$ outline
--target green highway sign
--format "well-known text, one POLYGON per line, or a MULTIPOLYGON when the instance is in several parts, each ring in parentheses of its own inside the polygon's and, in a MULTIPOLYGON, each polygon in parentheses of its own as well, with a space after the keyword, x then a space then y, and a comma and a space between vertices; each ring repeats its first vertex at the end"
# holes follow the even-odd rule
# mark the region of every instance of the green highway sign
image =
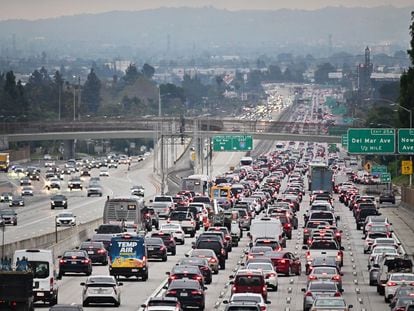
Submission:
POLYGON ((403 154, 414 154, 414 129, 398 129, 398 153, 403 154))
POLYGON ((213 136, 213 151, 231 151, 229 152, 238 151, 249 151, 253 150, 253 139, 251 135, 225 135, 221 136, 213 136))
POLYGON ((380 179, 381 183, 390 183, 391 181, 391 174, 389 173, 383 173, 380 175, 380 179))
POLYGON ((349 128, 348 131, 348 152, 355 154, 391 154, 395 153, 395 129, 389 128, 349 128))
POLYGON ((383 173, 387 173, 387 167, 383 165, 375 165, 373 166, 372 166, 371 170, 371 174, 375 175, 378 174, 378 175, 383 173))
POLYGON ((346 134, 344 134, 340 137, 342 138, 341 140, 341 144, 343 147, 347 147, 348 145, 348 135, 346 134))

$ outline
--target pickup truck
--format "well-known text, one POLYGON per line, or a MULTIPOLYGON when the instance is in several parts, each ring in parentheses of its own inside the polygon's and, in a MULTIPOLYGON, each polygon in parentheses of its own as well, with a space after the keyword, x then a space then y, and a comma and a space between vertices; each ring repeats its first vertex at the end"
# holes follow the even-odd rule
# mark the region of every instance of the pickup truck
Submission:
POLYGON ((153 208, 160 218, 168 218, 168 217, 170 213, 174 208, 174 202, 172 196, 156 195, 153 200, 150 200, 150 207, 153 208))
POLYGON ((0 271, 0 309, 7 309, 31 311, 34 310, 33 301, 34 303, 33 288, 33 273, 30 271, 0 271))
POLYGON ((313 258, 320 257, 333 257, 340 268, 343 264, 343 253, 344 247, 340 246, 335 240, 315 240, 308 246, 303 246, 303 250, 307 250, 306 255, 306 260, 308 264, 312 262, 313 258))
POLYGON ((196 222, 193 217, 192 213, 187 211, 173 211, 175 212, 171 212, 167 221, 168 223, 181 225, 181 226, 183 230, 186 234, 190 234, 191 237, 194 237, 196 232, 196 222))

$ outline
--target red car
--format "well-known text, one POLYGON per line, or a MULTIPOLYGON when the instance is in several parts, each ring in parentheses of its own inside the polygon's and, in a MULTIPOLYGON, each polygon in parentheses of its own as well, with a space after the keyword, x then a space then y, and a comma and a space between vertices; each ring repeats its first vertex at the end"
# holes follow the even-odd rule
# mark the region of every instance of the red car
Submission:
POLYGON ((301 275, 301 263, 300 259, 290 252, 286 251, 274 251, 265 253, 264 257, 270 258, 275 268, 276 272, 284 274, 288 276, 293 274, 297 275, 301 275))

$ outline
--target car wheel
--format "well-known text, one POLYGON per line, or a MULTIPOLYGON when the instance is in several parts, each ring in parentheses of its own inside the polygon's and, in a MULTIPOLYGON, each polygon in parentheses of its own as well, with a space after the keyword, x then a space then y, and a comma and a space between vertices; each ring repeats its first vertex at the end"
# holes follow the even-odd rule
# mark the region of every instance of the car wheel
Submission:
POLYGON ((174 256, 176 255, 176 248, 174 248, 171 253, 173 257, 174 256))
POLYGON ((277 284, 274 288, 274 291, 277 292, 278 291, 278 287, 277 284))
POLYGON ((54 210, 54 207, 51 207, 52 210, 54 210))
POLYGON ((148 272, 146 272, 142 277, 142 281, 147 281, 148 279, 148 272))
POLYGON ((86 276, 90 276, 92 273, 93 272, 90 271, 86 272, 86 276))
POLYGON ((162 260, 164 262, 168 261, 167 260, 167 255, 163 257, 162 260))
POLYGON ((116 307, 119 307, 120 305, 120 301, 118 301, 114 303, 115 308, 116 307))
POLYGON ((88 307, 89 304, 87 302, 83 302, 82 305, 84 307, 88 307))
POLYGON ((225 262, 224 259, 221 263, 220 261, 220 268, 221 270, 225 270, 225 262))
POLYGON ((195 237, 195 233, 197 232, 193 231, 190 233, 190 237, 192 238, 195 237))

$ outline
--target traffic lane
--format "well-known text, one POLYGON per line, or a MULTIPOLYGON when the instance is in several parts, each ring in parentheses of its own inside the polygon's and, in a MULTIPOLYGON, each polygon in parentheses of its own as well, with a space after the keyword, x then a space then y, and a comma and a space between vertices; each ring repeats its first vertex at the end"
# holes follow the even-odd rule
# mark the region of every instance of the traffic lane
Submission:
MULTIPOLYGON (((102 217, 104 204, 106 199, 106 195, 115 196, 130 196, 130 186, 138 181, 145 187, 148 198, 155 194, 157 189, 156 184, 152 178, 152 172, 151 168, 140 166, 136 169, 128 171, 126 167, 115 170, 111 170, 112 176, 106 178, 101 177, 101 181, 103 188, 105 194, 101 197, 86 197, 86 190, 78 190, 70 191, 63 185, 63 191, 47 191, 48 194, 44 196, 43 200, 35 203, 35 204, 17 208, 18 218, 18 225, 13 227, 8 227, 5 237, 6 243, 9 243, 32 237, 41 235, 55 230, 54 224, 55 216, 65 210, 58 208, 51 210, 50 205, 50 196, 54 193, 62 193, 68 197, 68 207, 67 211, 73 211, 77 218, 78 223, 84 223, 102 217)), ((87 186, 89 178, 85 178, 83 185, 87 186)), ((98 174, 96 170, 92 172, 92 176, 97 176, 98 174)), ((64 230, 63 228, 58 230, 64 230)))
MULTIPOLYGON (((186 253, 191 250, 191 242, 195 240, 187 236, 185 245, 177 245, 177 256, 168 256, 168 262, 163 262, 152 260, 149 263, 149 277, 148 281, 144 282, 134 279, 127 279, 121 278, 120 280, 123 284, 121 298, 121 310, 136 310, 140 305, 144 303, 151 294, 165 282, 167 277, 166 272, 170 271, 180 258, 184 258, 186 253)), ((207 286, 206 297, 206 310, 212 310, 221 293, 229 280, 229 276, 232 272, 232 270, 237 264, 244 252, 242 245, 247 245, 247 239, 244 238, 239 247, 235 247, 231 253, 229 253, 229 258, 226 262, 226 270, 220 270, 218 275, 213 275, 213 282, 207 286)), ((82 288, 79 283, 85 281, 86 277, 82 275, 70 275, 64 277, 59 282, 59 303, 70 303, 82 304, 81 298, 82 288)), ((93 275, 108 274, 108 266, 93 265, 93 275)), ((104 306, 93 306, 93 310, 108 309, 104 306)))

